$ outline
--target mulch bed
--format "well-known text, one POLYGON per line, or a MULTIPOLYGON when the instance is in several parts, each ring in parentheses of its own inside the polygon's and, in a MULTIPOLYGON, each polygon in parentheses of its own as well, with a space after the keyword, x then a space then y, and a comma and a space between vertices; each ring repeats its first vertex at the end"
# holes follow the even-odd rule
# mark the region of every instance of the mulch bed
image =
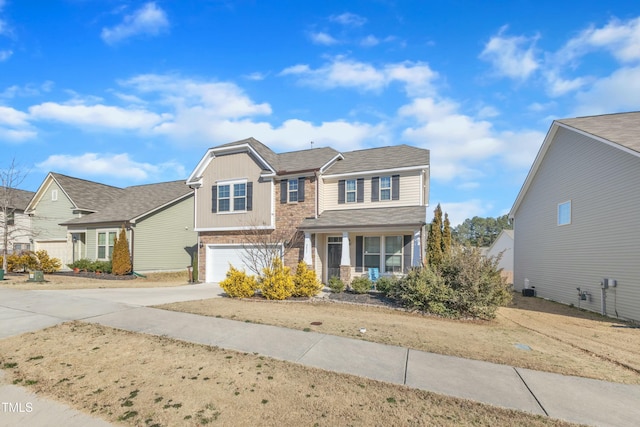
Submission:
POLYGON ((106 280, 131 280, 136 279, 136 276, 132 274, 126 275, 116 275, 104 273, 100 273, 84 271, 75 272, 73 271, 59 271, 54 273, 51 273, 51 275, 56 276, 63 276, 78 277, 95 279, 106 280))
POLYGON ((402 305, 396 300, 389 298, 378 292, 371 292, 360 294, 347 291, 339 293, 328 293, 328 299, 332 301, 359 304, 364 304, 380 306, 392 308, 402 308, 402 305))

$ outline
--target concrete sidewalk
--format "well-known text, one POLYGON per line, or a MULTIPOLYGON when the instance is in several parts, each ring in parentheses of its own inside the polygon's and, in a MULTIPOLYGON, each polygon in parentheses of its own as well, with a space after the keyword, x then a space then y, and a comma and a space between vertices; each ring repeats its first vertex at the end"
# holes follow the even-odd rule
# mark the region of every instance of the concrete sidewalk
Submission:
POLYGON ((618 426, 635 425, 640 417, 640 386, 619 384, 547 373, 478 361, 440 355, 359 340, 270 326, 149 308, 151 304, 215 297, 222 291, 213 285, 198 285, 193 287, 153 289, 158 295, 147 289, 106 289, 79 291, 0 291, 0 317, 5 325, 20 325, 0 332, 0 337, 37 329, 71 319, 77 319, 135 332, 164 336, 186 341, 246 352, 255 352, 274 358, 342 373, 351 374, 499 406, 595 426, 618 426))

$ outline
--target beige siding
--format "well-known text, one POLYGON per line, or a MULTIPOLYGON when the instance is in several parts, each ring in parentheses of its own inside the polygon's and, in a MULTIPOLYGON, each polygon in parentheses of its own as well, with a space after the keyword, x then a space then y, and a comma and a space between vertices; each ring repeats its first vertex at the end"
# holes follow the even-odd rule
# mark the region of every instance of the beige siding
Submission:
MULTIPOLYGON (((421 198, 424 198, 424 190, 421 186, 421 171, 408 172, 400 173, 400 200, 395 200, 371 202, 371 178, 374 176, 381 176, 398 175, 394 173, 387 175, 383 174, 367 175, 349 177, 348 179, 364 178, 364 203, 350 203, 338 204, 338 185, 339 179, 325 179, 323 184, 321 210, 332 210, 389 207, 412 206, 420 205, 421 198)), ((425 200, 422 204, 426 204, 425 200)))
POLYGON ((640 264, 638 257, 640 198, 637 191, 640 186, 640 158, 573 132, 560 128, 548 150, 515 216, 514 269, 514 286, 522 290, 526 278, 535 288, 538 296, 580 306, 597 312, 601 311, 601 292, 600 283, 603 278, 617 279, 618 286, 607 291, 606 314, 640 321, 640 264), (571 200, 571 225, 557 226, 557 204, 571 200), (579 301, 577 286, 591 294, 589 301, 579 301))
POLYGON ((262 171, 260 167, 250 155, 246 153, 225 155, 214 158, 208 166, 203 175, 202 186, 196 190, 196 229, 226 229, 249 226, 271 225, 272 185, 271 180, 261 180, 260 175, 262 171), (238 179, 253 182, 253 211, 241 213, 212 213, 212 186, 217 185, 219 181, 227 181, 238 179))
POLYGON ((135 227, 134 244, 134 271, 154 271, 186 269, 191 263, 191 253, 196 252, 197 235, 194 231, 193 217, 194 201, 193 196, 188 199, 168 207, 138 222, 135 227))

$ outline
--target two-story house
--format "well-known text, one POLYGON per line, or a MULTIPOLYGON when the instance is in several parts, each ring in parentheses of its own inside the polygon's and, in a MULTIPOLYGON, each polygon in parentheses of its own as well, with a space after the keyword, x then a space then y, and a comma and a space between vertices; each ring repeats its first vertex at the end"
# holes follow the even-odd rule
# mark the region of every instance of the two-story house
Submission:
MULTIPOLYGON (((19 189, 0 186, 0 250, 4 248, 6 243, 6 252, 9 253, 31 250, 31 244, 33 237, 31 222, 31 218, 25 212, 26 208, 34 194, 33 192, 19 189)), ((0 253, 5 253, 3 249, 0 253)))
POLYGON ((429 190, 429 150, 404 145, 376 148, 341 153, 331 148, 320 148, 277 154, 256 139, 250 138, 209 149, 188 178, 187 184, 195 189, 195 228, 198 233, 200 276, 208 282, 223 280, 230 264, 238 268, 246 268, 257 234, 285 236, 272 241, 282 247, 285 265, 293 267, 301 260, 312 266, 325 283, 334 275, 349 283, 353 277, 367 273, 368 269, 375 268, 382 274, 403 274, 409 267, 422 265, 429 190))

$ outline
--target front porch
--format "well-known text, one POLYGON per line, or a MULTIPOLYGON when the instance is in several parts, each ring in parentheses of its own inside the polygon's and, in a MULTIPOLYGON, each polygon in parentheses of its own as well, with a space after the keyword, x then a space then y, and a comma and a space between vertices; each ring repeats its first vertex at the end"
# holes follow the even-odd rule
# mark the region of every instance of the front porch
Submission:
POLYGON ((309 265, 313 265, 318 276, 326 284, 331 277, 338 277, 348 285, 353 278, 368 273, 369 269, 376 268, 380 275, 403 275, 412 267, 422 266, 423 257, 425 217, 426 208, 409 208, 365 209, 325 212, 319 219, 306 219, 300 227, 305 236, 303 260, 309 265))

